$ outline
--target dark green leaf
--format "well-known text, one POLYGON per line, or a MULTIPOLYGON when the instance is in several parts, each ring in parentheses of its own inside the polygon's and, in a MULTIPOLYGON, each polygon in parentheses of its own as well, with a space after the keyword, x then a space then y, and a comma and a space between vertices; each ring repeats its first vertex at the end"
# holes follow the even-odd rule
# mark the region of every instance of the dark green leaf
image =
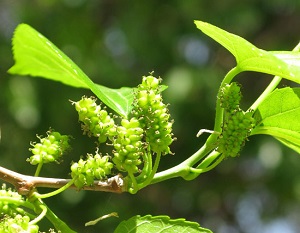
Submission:
POLYGON ((175 232, 186 233, 212 233, 210 230, 200 227, 198 223, 186 221, 185 219, 176 219, 172 220, 167 216, 155 216, 147 215, 142 217, 138 215, 131 218, 129 220, 123 221, 120 223, 114 233, 146 233, 144 232, 151 233, 158 233, 156 232, 165 233, 171 233, 175 232))

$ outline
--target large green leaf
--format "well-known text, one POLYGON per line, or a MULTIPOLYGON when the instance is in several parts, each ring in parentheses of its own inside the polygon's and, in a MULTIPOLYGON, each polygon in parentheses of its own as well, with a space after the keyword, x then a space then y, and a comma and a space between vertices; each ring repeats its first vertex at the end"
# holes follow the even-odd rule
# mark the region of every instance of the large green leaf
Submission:
MULTIPOLYGON (((233 54, 236 59, 237 67, 242 71, 253 71, 265 73, 282 77, 298 83, 300 83, 300 66, 299 61, 296 63, 291 61, 290 57, 286 56, 283 56, 283 54, 292 54, 292 52, 281 52, 282 54, 272 52, 268 52, 264 50, 258 48, 246 40, 241 37, 228 32, 208 23, 200 21, 195 21, 197 28, 219 43, 233 54)), ((300 52, 293 52, 293 61, 295 61, 295 58, 300 56, 300 52)))
POLYGON ((295 88, 285 87, 287 88, 277 89, 270 94, 259 106, 257 110, 254 114, 254 116, 257 122, 257 126, 252 130, 252 135, 259 134, 265 134, 272 135, 285 145, 296 151, 300 154, 300 126, 299 122, 300 116, 300 88, 295 88))
POLYGON ((114 233, 157 233, 157 232, 164 233, 173 233, 177 232, 184 233, 212 233, 210 230, 200 227, 198 223, 193 222, 185 221, 185 219, 171 219, 167 216, 155 216, 147 215, 142 217, 138 215, 131 218, 129 220, 123 221, 119 224, 114 233))
POLYGON ((54 81, 58 81, 70 86, 90 89, 97 97, 109 107, 121 115, 126 116, 128 115, 133 98, 132 89, 130 88, 112 89, 96 84, 67 56, 45 37, 27 24, 20 24, 15 31, 13 39, 13 51, 15 62, 14 66, 10 68, 8 72, 12 74, 23 75, 30 75, 34 77, 43 77, 54 81))

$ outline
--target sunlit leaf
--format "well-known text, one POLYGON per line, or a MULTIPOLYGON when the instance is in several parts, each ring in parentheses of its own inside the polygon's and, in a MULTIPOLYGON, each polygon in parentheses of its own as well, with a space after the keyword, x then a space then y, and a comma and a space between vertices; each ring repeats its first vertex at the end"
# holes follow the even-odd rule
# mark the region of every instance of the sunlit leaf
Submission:
POLYGON ((185 219, 171 219, 167 216, 155 216, 147 215, 142 217, 140 216, 135 216, 126 221, 122 221, 118 226, 114 233, 146 233, 144 232, 151 233, 158 233, 156 232, 165 233, 171 233, 175 232, 186 233, 212 233, 210 230, 200 227, 198 223, 186 221, 185 219))
POLYGON ((12 74, 23 75, 30 75, 34 77, 40 77, 49 79, 54 81, 58 81, 70 86, 90 89, 102 102, 119 114, 123 116, 127 116, 130 110, 130 106, 133 100, 132 88, 111 89, 94 83, 74 62, 45 37, 27 24, 20 24, 15 31, 13 39, 13 51, 15 62, 14 66, 10 68, 8 72, 12 74))
POLYGON ((282 77, 298 83, 300 83, 300 67, 299 63, 290 62, 289 59, 277 53, 269 52, 258 48, 246 40, 239 36, 235 35, 208 23, 200 21, 195 21, 196 26, 204 33, 216 41, 224 47, 233 54, 236 59, 237 65, 240 71, 253 71, 265 73, 282 77))
POLYGON ((265 134, 272 135, 285 145, 298 152, 300 152, 300 126, 299 122, 300 116, 300 88, 293 88, 285 87, 287 88, 277 89, 268 96, 259 106, 254 116, 257 121, 257 125, 252 132, 252 135, 259 134, 265 134))

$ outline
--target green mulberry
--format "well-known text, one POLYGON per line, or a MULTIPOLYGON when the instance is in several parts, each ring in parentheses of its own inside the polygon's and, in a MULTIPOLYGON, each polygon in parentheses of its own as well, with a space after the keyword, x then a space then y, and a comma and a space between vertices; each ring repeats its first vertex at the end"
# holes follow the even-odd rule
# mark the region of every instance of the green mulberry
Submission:
POLYGON ((40 163, 48 163, 56 161, 58 161, 65 152, 70 148, 69 143, 69 136, 65 135, 62 135, 58 132, 52 131, 48 131, 47 133, 47 137, 43 138, 41 137, 37 137, 40 139, 40 143, 32 143, 30 144, 34 147, 29 149, 32 153, 33 155, 26 161, 29 161, 32 165, 36 165, 40 163))
POLYGON ((109 156, 101 156, 101 155, 97 153, 94 156, 90 154, 87 155, 87 160, 81 159, 77 162, 72 164, 71 167, 71 175, 74 180, 75 178, 74 182, 75 186, 80 189, 84 186, 88 186, 93 184, 95 179, 100 180, 106 178, 106 176, 111 174, 111 169, 113 168, 113 164, 109 161, 109 156))
POLYGON ((219 145, 217 150, 225 155, 225 157, 229 156, 233 157, 237 156, 245 142, 247 138, 250 134, 251 130, 254 126, 254 120, 252 117, 252 112, 243 112, 239 108, 228 115, 225 120, 223 126, 222 132, 219 138, 219 145))
POLYGON ((219 95, 221 107, 225 109, 230 112, 233 110, 238 108, 241 100, 242 96, 240 89, 240 86, 235 82, 231 82, 233 83, 227 84, 221 88, 220 95, 219 95))
POLYGON ((133 115, 140 121, 141 125, 145 130, 146 143, 149 143, 150 147, 153 152, 158 153, 167 154, 171 152, 169 147, 174 140, 172 132, 172 128, 173 122, 170 117, 167 106, 163 102, 162 96, 160 92, 160 80, 152 76, 144 76, 142 82, 138 87, 135 95, 135 99, 133 105, 133 115))
POLYGON ((95 98, 91 98, 83 97, 80 101, 74 102, 75 108, 78 111, 79 119, 82 123, 82 130, 90 136, 94 136, 98 138, 99 143, 107 142, 107 138, 110 138, 114 136, 116 131, 114 119, 111 117, 105 109, 102 109, 100 105, 97 105, 95 98))
POLYGON ((129 120, 122 118, 121 125, 117 127, 117 134, 113 141, 114 151, 114 155, 112 160, 116 166, 119 171, 129 171, 133 173, 138 172, 138 167, 142 162, 141 158, 145 151, 145 146, 142 140, 144 135, 144 131, 140 126, 140 122, 134 117, 129 120))

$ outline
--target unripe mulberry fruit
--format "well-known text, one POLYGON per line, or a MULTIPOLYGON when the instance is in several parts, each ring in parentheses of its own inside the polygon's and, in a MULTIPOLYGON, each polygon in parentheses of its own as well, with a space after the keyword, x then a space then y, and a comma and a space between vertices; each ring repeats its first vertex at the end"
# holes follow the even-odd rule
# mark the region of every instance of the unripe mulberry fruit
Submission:
POLYGON ((32 153, 33 155, 26 161, 29 161, 32 165, 36 165, 40 163, 48 163, 56 161, 58 162, 59 160, 66 151, 70 149, 69 140, 69 136, 65 135, 61 135, 59 132, 51 131, 51 130, 47 132, 47 137, 41 138, 43 137, 37 137, 40 139, 40 143, 32 143, 30 144, 34 147, 29 149, 32 153))
POLYGON ((115 134, 116 130, 115 129, 115 123, 113 118, 109 115, 105 109, 102 109, 100 105, 97 105, 95 98, 91 98, 83 97, 80 101, 74 102, 75 108, 78 111, 79 119, 82 123, 82 128, 87 135, 97 137, 100 144, 101 143, 106 142, 107 138, 112 138, 115 134))
POLYGON ((220 95, 219 95, 221 107, 225 109, 230 112, 233 110, 238 108, 241 100, 242 96, 240 89, 240 86, 235 82, 231 82, 233 83, 227 84, 221 88, 220 95))
POLYGON ((254 120, 252 117, 252 112, 244 112, 238 109, 229 114, 228 112, 229 116, 225 120, 223 126, 222 132, 219 138, 219 145, 217 150, 222 153, 226 157, 230 156, 233 157, 237 156, 241 149, 254 126, 254 120))
POLYGON ((172 132, 172 128, 173 122, 170 117, 167 106, 163 102, 162 96, 159 89, 160 80, 150 75, 151 76, 144 76, 141 84, 139 85, 135 94, 135 99, 133 105, 133 109, 132 114, 138 119, 141 124, 141 127, 145 129, 145 133, 146 141, 150 146, 150 148, 153 152, 158 153, 167 154, 171 152, 169 147, 174 140, 172 132))
POLYGON ((113 168, 113 164, 109 161, 109 156, 101 156, 101 155, 97 153, 94 156, 90 154, 87 155, 87 160, 81 159, 77 162, 72 164, 71 167, 71 175, 74 180, 74 183, 76 187, 80 189, 84 186, 88 186, 93 184, 95 180, 95 179, 100 180, 106 178, 108 174, 109 176, 111 173, 111 169, 113 168))
POLYGON ((121 125, 117 127, 117 134, 113 140, 113 144, 115 149, 114 151, 114 155, 112 160, 116 166, 119 171, 129 171, 132 173, 138 172, 138 167, 142 162, 141 158, 145 152, 144 145, 142 141, 144 131, 140 126, 139 121, 134 117, 129 120, 122 118, 121 125))

